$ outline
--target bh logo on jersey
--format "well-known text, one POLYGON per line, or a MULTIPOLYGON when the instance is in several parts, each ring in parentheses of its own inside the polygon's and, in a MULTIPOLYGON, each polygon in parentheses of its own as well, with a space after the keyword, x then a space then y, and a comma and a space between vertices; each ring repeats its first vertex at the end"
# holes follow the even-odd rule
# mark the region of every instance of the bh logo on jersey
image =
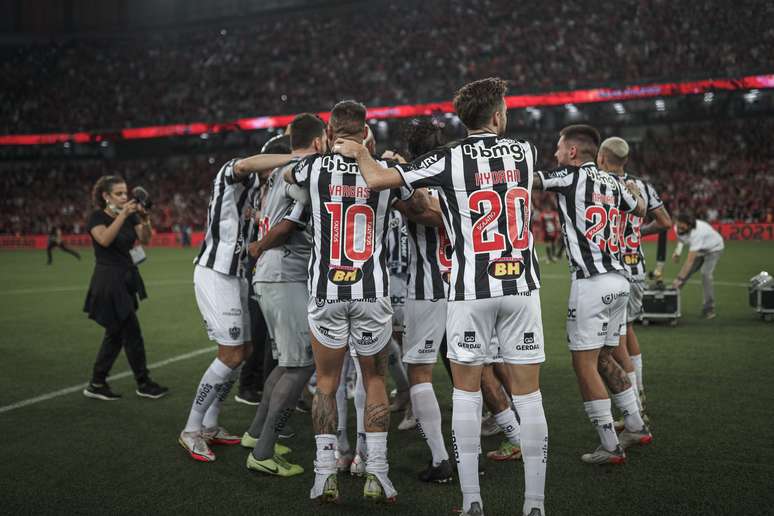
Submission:
POLYGON ((494 278, 503 281, 515 280, 522 276, 524 269, 522 260, 518 258, 501 258, 490 262, 488 269, 488 274, 494 278))
POLYGON ((340 267, 331 268, 328 273, 328 279, 334 284, 338 286, 347 286, 352 285, 358 282, 362 279, 363 274, 362 269, 351 267, 338 266, 340 267))
POLYGON ((628 266, 634 266, 639 265, 640 261, 640 257, 639 254, 624 254, 623 257, 624 264, 628 266))

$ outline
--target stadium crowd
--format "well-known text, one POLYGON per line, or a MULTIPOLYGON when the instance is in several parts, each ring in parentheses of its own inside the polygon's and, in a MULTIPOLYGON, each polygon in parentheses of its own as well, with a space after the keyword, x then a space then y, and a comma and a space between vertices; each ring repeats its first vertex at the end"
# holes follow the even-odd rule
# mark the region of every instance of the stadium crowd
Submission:
POLYGON ((506 0, 431 0, 407 4, 381 1, 356 4, 342 11, 310 12, 225 23, 215 27, 131 34, 105 39, 81 39, 0 49, 4 58, 0 67, 0 133, 15 133, 91 130, 194 121, 221 122, 241 117, 329 109, 338 98, 357 98, 372 106, 443 99, 463 82, 496 74, 509 80, 511 91, 560 89, 690 77, 729 76, 759 71, 774 42, 774 29, 768 21, 774 16, 774 4, 755 0, 736 2, 669 2, 661 0, 584 1, 572 3, 511 2, 506 0))
MULTIPOLYGON (((648 133, 642 141, 632 143, 632 160, 628 168, 634 175, 641 175, 657 185, 666 204, 673 212, 688 211, 707 221, 774 222, 774 152, 766 141, 774 131, 774 121, 754 119, 673 126, 668 133, 648 133)), ((210 183, 219 166, 232 156, 223 155, 198 155, 125 161, 67 161, 11 163, 0 164, 0 187, 5 194, 0 201, 0 234, 39 234, 48 232, 51 226, 62 227, 64 232, 85 233, 85 220, 90 210, 89 188, 103 174, 117 174, 125 177, 131 186, 142 185, 150 191, 155 203, 153 219, 156 231, 170 231, 182 225, 200 230, 205 222, 210 183), (53 194, 42 203, 38 193, 44 190, 53 194)), ((531 139, 540 145, 540 165, 544 170, 554 166, 554 142, 548 135, 531 139)), ((536 209, 546 209, 549 205, 536 195, 536 209)))

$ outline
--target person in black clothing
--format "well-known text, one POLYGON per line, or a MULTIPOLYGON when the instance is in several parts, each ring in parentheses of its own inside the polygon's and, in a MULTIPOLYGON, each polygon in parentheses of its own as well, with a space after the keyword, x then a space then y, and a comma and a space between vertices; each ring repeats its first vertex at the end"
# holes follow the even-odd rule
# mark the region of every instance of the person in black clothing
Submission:
POLYGON ((105 328, 105 334, 94 365, 92 379, 83 392, 86 397, 103 400, 114 400, 121 397, 109 388, 106 378, 123 346, 138 386, 136 392, 138 396, 156 399, 166 395, 169 390, 150 380, 146 362, 144 343, 136 313, 139 299, 147 298, 146 290, 138 269, 133 262, 130 252, 136 240, 147 245, 151 236, 151 226, 149 214, 136 200, 128 200, 126 181, 119 176, 103 176, 95 183, 92 194, 94 202, 99 208, 91 214, 87 226, 95 252, 95 267, 83 309, 92 319, 105 328))
POLYGON ((62 240, 61 228, 57 226, 52 226, 49 232, 47 251, 47 265, 52 265, 52 250, 58 246, 62 251, 72 255, 77 259, 80 260, 81 258, 79 253, 67 247, 62 240))

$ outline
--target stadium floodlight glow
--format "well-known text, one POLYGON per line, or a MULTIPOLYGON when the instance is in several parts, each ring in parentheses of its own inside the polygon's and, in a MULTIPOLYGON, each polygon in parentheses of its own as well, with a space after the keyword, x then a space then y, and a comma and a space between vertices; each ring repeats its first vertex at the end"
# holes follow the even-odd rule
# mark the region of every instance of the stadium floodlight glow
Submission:
POLYGON ((662 99, 656 99, 655 104, 657 111, 662 112, 666 110, 665 103, 666 102, 662 99))
POLYGON ((752 103, 756 101, 759 97, 761 92, 757 89, 753 89, 743 95, 744 98, 748 103, 752 103))
POLYGON ((200 134, 200 138, 203 140, 207 140, 209 137, 209 133, 205 133, 207 132, 200 134))
POLYGON ((705 92, 703 99, 705 103, 712 103, 714 99, 714 93, 712 92, 707 92, 706 94, 705 92))
POLYGON ((533 107, 527 107, 526 110, 530 115, 532 119, 536 120, 540 120, 542 116, 542 113, 540 109, 533 107))
POLYGON ((613 104, 613 107, 617 114, 622 115, 626 112, 624 107, 623 104, 617 102, 613 104))

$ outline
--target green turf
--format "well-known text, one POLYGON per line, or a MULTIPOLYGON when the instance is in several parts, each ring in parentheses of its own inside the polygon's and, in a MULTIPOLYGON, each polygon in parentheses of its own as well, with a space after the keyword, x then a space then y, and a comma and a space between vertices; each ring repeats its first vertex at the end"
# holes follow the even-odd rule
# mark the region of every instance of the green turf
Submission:
MULTIPOLYGON (((580 462, 579 455, 595 446, 596 436, 584 413, 565 344, 564 321, 569 283, 565 264, 543 265, 544 287, 541 292, 547 352, 541 383, 550 436, 546 502, 549 515, 771 514, 774 503, 774 442, 770 426, 774 418, 774 324, 761 322, 747 305, 744 283, 762 269, 774 272, 774 243, 730 243, 716 273, 719 318, 706 323, 698 318, 702 291, 696 282, 685 287, 681 325, 637 328, 645 355, 645 378, 655 441, 648 449, 631 451, 628 465, 614 468, 589 467, 580 462)), ((295 449, 290 458, 307 468, 305 475, 287 480, 252 475, 244 467, 246 452, 237 447, 215 449, 219 459, 213 464, 193 463, 175 442, 185 419, 197 381, 212 357, 207 353, 157 369, 153 377, 173 390, 168 398, 156 401, 135 398, 131 378, 118 379, 112 386, 126 396, 120 402, 104 403, 71 394, 0 414, 0 422, 8 440, 0 467, 0 511, 4 514, 214 514, 386 514, 447 515, 461 500, 457 485, 425 486, 414 479, 429 457, 424 444, 414 432, 391 432, 390 441, 391 477, 400 494, 397 508, 373 508, 361 501, 362 480, 342 478, 343 506, 315 509, 308 500, 314 444, 308 416, 296 414, 291 421, 299 435, 286 443, 295 449)), ((88 249, 82 263, 58 252, 53 266, 46 267, 44 252, 0 252, 0 392, 0 407, 87 381, 102 331, 80 311, 93 261, 88 249)), ((139 312, 151 363, 209 346, 193 299, 191 251, 151 249, 142 270, 150 295, 139 312)), ((522 463, 489 464, 481 484, 487 515, 518 514, 522 504, 522 463)), ((254 411, 229 399, 220 421, 234 432, 244 431, 254 411)), ((450 383, 440 367, 435 381, 444 416, 444 434, 449 437, 450 383)), ((123 355, 116 364, 115 373, 128 369, 123 355)), ((484 439, 485 450, 497 446, 499 438, 484 439)), ((673 276, 677 266, 671 265, 667 272, 673 276)))

